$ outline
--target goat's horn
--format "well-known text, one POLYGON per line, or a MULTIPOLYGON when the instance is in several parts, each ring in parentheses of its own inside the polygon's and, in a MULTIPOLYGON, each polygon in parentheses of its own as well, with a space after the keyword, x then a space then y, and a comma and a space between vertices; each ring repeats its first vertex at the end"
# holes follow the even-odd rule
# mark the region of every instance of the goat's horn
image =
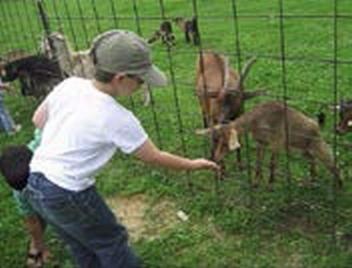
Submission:
POLYGON ((239 90, 241 89, 244 81, 249 72, 249 71, 252 66, 256 61, 257 59, 256 57, 252 57, 249 61, 247 61, 240 74, 240 76, 236 83, 235 88, 239 90))

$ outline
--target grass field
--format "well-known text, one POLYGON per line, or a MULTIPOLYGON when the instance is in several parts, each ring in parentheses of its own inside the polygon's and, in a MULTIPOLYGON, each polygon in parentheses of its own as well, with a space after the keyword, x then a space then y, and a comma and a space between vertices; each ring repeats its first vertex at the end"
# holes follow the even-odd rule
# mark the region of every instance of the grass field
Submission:
MULTIPOLYGON (((237 68, 255 54, 258 59, 246 82, 247 88, 266 88, 270 94, 245 103, 247 111, 257 103, 273 99, 282 99, 285 91, 289 104, 314 118, 322 106, 328 120, 322 131, 324 137, 333 147, 345 181, 343 190, 335 192, 331 176, 325 168, 319 165, 319 179, 313 187, 305 186, 304 180, 309 177, 308 167, 299 154, 281 155, 277 180, 272 191, 268 191, 264 182, 256 189, 251 188, 249 182, 255 158, 254 146, 250 136, 243 155, 247 169, 241 173, 234 165, 234 155, 229 155, 226 160, 227 171, 226 180, 216 183, 210 172, 171 172, 146 166, 131 157, 118 153, 98 175, 97 187, 106 199, 123 198, 134 200, 139 196, 148 204, 143 220, 148 229, 145 234, 132 240, 132 245, 147 267, 210 267, 253 268, 282 267, 345 268, 352 267, 352 191, 350 175, 351 148, 352 134, 336 138, 334 131, 334 115, 327 106, 340 98, 351 98, 352 70, 352 6, 349 0, 332 1, 312 0, 283 0, 283 16, 280 16, 280 1, 212 0, 187 1, 183 0, 158 1, 154 0, 119 1, 115 0, 83 1, 76 0, 44 1, 52 32, 61 28, 75 49, 87 49, 91 39, 102 31, 116 27, 134 30, 147 38, 157 29, 162 17, 191 16, 197 11, 203 47, 229 55, 232 67, 237 68), (178 220, 175 215, 180 209, 190 217, 188 221, 178 220), (159 227, 162 220, 171 222, 168 228, 159 227), (171 204, 160 210, 158 205, 164 202, 171 204), (335 8, 339 17, 334 20, 335 8), (163 219, 156 212, 168 216, 163 219), (234 21, 234 10, 239 20, 234 21)), ((185 43, 181 32, 174 27, 177 43, 169 52, 160 42, 153 45, 153 57, 156 64, 165 70, 171 82, 167 88, 153 91, 153 105, 146 107, 142 105, 142 95, 138 94, 131 99, 118 100, 134 111, 156 144, 163 149, 191 157, 209 156, 208 140, 195 135, 195 130, 203 125, 194 89, 194 64, 199 48, 185 43)), ((34 1, 24 0, 2 0, 0 4, 0 54, 19 48, 35 53, 43 31, 34 1)), ((0 267, 9 268, 23 267, 28 239, 21 225, 21 218, 17 213, 9 188, 0 180, 0 267)), ((30 119, 38 101, 13 94, 6 97, 6 104, 15 120, 23 126, 23 130, 14 136, 0 135, 0 146, 29 142, 33 129, 30 119)), ((73 267, 69 254, 50 230, 47 238, 59 267, 73 267)))

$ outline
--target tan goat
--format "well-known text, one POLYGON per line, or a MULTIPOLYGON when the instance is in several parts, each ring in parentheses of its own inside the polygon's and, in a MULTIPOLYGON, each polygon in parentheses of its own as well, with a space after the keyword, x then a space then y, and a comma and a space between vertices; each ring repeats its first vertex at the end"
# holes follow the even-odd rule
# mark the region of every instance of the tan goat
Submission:
MULTIPOLYGON (((54 58, 54 54, 49 44, 49 38, 52 43, 61 69, 64 74, 68 76, 76 76, 85 78, 90 79, 94 77, 94 73, 95 71, 93 61, 90 55, 90 49, 78 51, 74 51, 66 38, 62 33, 58 32, 52 32, 50 36, 43 39, 41 45, 40 49, 43 54, 50 58, 54 58)), ((142 87, 143 89, 143 98, 145 107, 150 104, 151 98, 149 88, 145 83, 142 87)))
POLYGON ((89 49, 80 51, 74 51, 66 38, 62 33, 58 32, 52 32, 48 37, 44 38, 41 44, 41 52, 50 58, 54 58, 54 52, 60 67, 65 74, 69 76, 77 76, 87 78, 94 78, 94 66, 91 58, 89 54, 89 49), (55 51, 53 52, 50 47, 49 42, 51 42, 55 51))
MULTIPOLYGON (((199 100, 202 112, 204 127, 210 127, 216 124, 223 123, 234 119, 243 113, 243 109, 244 101, 258 95, 263 94, 263 91, 244 92, 243 83, 255 59, 251 59, 244 67, 240 75, 236 71, 229 67, 228 59, 225 57, 214 52, 203 52, 198 58, 196 64, 196 94, 199 100)), ((214 160, 215 149, 217 145, 228 141, 225 136, 214 134, 212 137, 212 151, 211 156, 214 160)), ((237 158, 238 164, 241 165, 240 154, 238 151, 237 158)))
POLYGON ((225 144, 218 143, 215 152, 215 160, 221 160, 227 151, 236 149, 240 146, 237 137, 241 135, 245 132, 250 132, 256 143, 257 152, 255 185, 262 176, 262 171, 261 169, 265 146, 271 149, 272 154, 270 166, 270 175, 269 184, 273 183, 275 176, 276 160, 278 152, 286 147, 286 143, 291 149, 299 149, 308 160, 311 166, 310 170, 312 177, 316 177, 315 160, 319 159, 331 172, 338 180, 338 185, 342 187, 342 182, 339 176, 339 170, 335 165, 333 155, 330 147, 323 139, 320 134, 320 130, 317 122, 298 111, 289 107, 286 109, 283 103, 276 101, 272 101, 258 105, 227 125, 218 125, 212 128, 197 131, 198 134, 208 134, 215 131, 227 137, 228 142, 225 144), (286 134, 286 126, 288 132, 286 134))

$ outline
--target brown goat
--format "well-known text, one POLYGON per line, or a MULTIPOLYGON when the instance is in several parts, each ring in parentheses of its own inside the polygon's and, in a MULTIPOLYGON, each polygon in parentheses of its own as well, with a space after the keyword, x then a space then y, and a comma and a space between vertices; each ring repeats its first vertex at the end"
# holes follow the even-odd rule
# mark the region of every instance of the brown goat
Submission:
POLYGON ((151 44, 159 40, 161 40, 163 44, 165 44, 168 46, 174 46, 175 44, 175 37, 173 33, 171 21, 162 21, 160 25, 158 30, 156 30, 151 38, 149 38, 147 42, 150 44, 151 44))
MULTIPOLYGON (((240 75, 229 66, 227 58, 214 52, 203 52, 198 58, 196 64, 196 94, 198 97, 202 112, 204 127, 210 127, 216 124, 223 123, 227 121, 233 120, 243 113, 244 101, 258 95, 263 94, 263 91, 244 92, 243 82, 248 73, 250 68, 255 61, 255 59, 250 60, 245 66, 240 75)), ((215 160, 215 149, 218 144, 226 143, 228 140, 225 136, 214 134, 212 137, 212 154, 211 158, 215 160)), ((241 165, 240 154, 238 151, 237 156, 238 164, 241 165)))
POLYGON ((276 101, 272 101, 258 105, 227 125, 218 125, 213 128, 198 131, 198 134, 205 134, 214 132, 220 132, 228 138, 228 144, 218 144, 216 149, 215 160, 220 161, 228 150, 236 149, 240 146, 237 137, 246 132, 250 132, 257 144, 256 177, 255 184, 262 176, 261 166, 265 147, 269 147, 272 153, 270 168, 270 177, 269 182, 271 186, 275 176, 276 160, 279 150, 286 148, 286 144, 290 148, 300 150, 309 161, 311 166, 310 170, 312 177, 316 177, 315 159, 319 159, 334 175, 338 180, 338 185, 343 186, 339 176, 339 170, 335 165, 333 155, 331 149, 321 136, 319 126, 317 122, 298 111, 289 107, 286 109, 283 103, 276 101), (286 135, 286 128, 288 132, 286 135))
POLYGON ((174 23, 178 26, 181 31, 184 32, 185 40, 188 43, 192 42, 197 47, 200 43, 200 36, 198 27, 197 18, 195 17, 190 18, 192 19, 188 19, 181 17, 177 17, 173 19, 174 23))

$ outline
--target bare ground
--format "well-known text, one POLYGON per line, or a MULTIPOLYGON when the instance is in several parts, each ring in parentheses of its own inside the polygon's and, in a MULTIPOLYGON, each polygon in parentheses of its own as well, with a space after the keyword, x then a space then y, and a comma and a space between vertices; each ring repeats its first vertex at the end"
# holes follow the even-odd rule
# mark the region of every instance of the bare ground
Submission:
POLYGON ((165 199, 152 200, 143 194, 136 194, 128 197, 114 196, 107 199, 106 201, 119 221, 127 228, 130 236, 133 241, 137 241, 141 239, 145 239, 152 240, 159 237, 162 233, 174 228, 177 224, 181 223, 180 219, 176 216, 178 210, 173 202, 165 199))

